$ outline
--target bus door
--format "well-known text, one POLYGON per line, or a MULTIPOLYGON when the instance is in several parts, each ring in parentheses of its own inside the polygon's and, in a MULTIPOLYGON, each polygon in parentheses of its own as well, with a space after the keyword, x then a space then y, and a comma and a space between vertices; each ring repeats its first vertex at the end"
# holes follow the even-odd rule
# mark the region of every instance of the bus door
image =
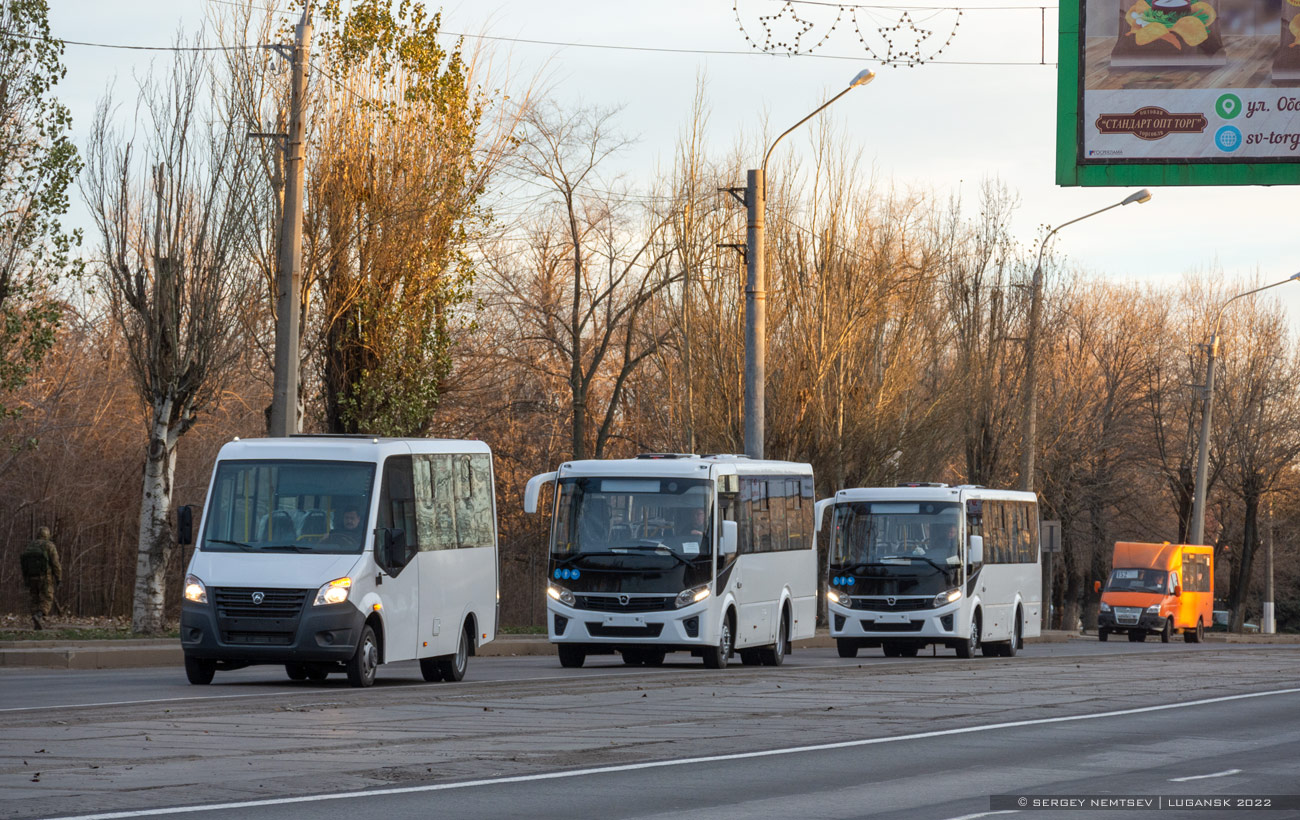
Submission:
POLYGON ((384 630, 384 662, 417 657, 419 601, 418 537, 414 494, 412 457, 407 455, 389 457, 384 463, 374 540, 374 561, 380 570, 376 590, 381 601, 384 630))

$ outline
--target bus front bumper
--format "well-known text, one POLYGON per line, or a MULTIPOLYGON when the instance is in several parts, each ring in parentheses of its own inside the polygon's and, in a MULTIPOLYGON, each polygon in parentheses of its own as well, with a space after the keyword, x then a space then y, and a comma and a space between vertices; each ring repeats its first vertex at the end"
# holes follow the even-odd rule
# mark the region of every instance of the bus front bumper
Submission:
POLYGON ((716 619, 711 616, 710 599, 678 609, 629 613, 608 612, 571 607, 553 599, 548 599, 548 635, 550 643, 614 647, 622 645, 650 645, 691 650, 715 645, 718 640, 716 619))
POLYGON ((831 637, 840 640, 845 639, 858 641, 860 646, 875 646, 884 641, 914 641, 926 643, 960 642, 969 637, 969 620, 963 621, 959 601, 938 608, 897 612, 884 612, 853 608, 827 601, 831 637))
POLYGON ((365 621, 365 615, 349 602, 318 607, 306 604, 295 619, 219 619, 211 604, 196 604, 186 601, 182 608, 180 630, 182 648, 185 656, 243 664, 266 664, 296 662, 345 662, 353 655, 365 621))

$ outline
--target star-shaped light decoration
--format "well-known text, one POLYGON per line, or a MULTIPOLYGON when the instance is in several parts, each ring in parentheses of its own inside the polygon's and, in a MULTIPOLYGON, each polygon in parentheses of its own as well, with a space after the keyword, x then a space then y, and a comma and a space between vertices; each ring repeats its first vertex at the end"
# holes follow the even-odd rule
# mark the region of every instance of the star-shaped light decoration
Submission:
POLYGON ((918 28, 908 12, 904 11, 895 26, 878 28, 879 33, 886 41, 888 45, 885 62, 889 63, 893 62, 910 66, 924 62, 923 45, 933 34, 932 30, 918 28))
POLYGON ((780 50, 785 51, 792 55, 801 53, 801 39, 815 25, 810 21, 799 17, 791 0, 786 0, 778 14, 762 16, 759 19, 766 32, 765 41, 763 47, 764 51, 780 50), (784 17, 788 11, 790 18, 798 29, 791 42, 773 40, 772 24, 784 17))

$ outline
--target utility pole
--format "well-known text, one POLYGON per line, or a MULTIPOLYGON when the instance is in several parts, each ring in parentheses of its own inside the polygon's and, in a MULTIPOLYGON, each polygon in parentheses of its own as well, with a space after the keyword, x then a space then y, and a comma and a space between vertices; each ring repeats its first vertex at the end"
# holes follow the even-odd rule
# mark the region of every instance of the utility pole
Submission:
POLYGON ((1262 605, 1261 634, 1274 634, 1276 630, 1274 598, 1274 564, 1273 539, 1274 535, 1273 504, 1271 494, 1268 503, 1266 551, 1265 591, 1262 605))
POLYGON ((298 25, 291 58, 291 88, 288 133, 285 142, 285 188, 276 285, 276 339, 270 436, 284 437, 297 433, 297 411, 299 387, 299 335, 301 292, 301 264, 304 166, 305 162, 305 113, 308 63, 312 27, 308 13, 305 9, 298 25))
POLYGON ((745 344, 746 354, 744 374, 744 437, 745 455, 752 459, 764 459, 765 418, 766 301, 765 248, 765 168, 747 170, 745 201, 747 212, 746 258, 747 276, 745 295, 745 344))
POLYGON ((1216 326, 1207 346, 1206 376, 1202 399, 1202 413, 1197 465, 1194 483, 1192 519, 1189 536, 1189 544, 1204 544, 1204 528, 1208 465, 1209 442, 1212 425, 1212 414, 1215 371, 1215 360, 1219 340, 1216 320, 1216 326))

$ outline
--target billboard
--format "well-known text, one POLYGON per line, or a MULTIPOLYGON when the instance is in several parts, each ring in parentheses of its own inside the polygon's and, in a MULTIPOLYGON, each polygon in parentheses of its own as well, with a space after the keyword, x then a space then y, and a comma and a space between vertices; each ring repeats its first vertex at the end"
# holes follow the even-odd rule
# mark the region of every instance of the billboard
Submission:
POLYGON ((1069 0, 1062 4, 1058 89, 1057 182, 1064 185, 1149 185, 1300 184, 1300 0, 1069 0))

